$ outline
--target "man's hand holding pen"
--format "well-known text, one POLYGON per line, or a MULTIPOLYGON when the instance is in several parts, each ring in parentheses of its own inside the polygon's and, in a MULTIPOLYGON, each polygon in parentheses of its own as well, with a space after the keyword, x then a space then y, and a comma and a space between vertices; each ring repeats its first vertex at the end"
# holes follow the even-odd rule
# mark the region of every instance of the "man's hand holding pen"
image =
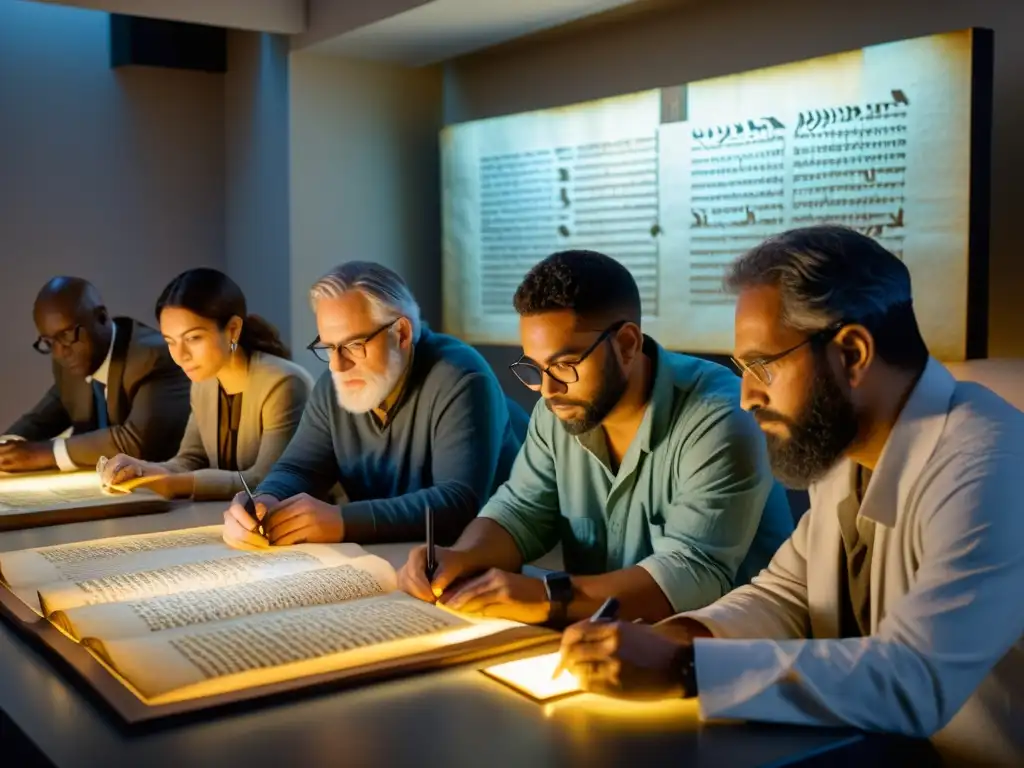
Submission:
POLYGON ((443 547, 435 547, 435 571, 432 579, 427 579, 428 553, 428 545, 422 545, 412 550, 407 561, 398 572, 398 580, 399 588, 417 598, 430 603, 436 602, 450 585, 458 580, 479 572, 481 569, 475 565, 466 553, 443 547))
POLYGON ((234 498, 224 514, 223 539, 230 546, 242 549, 266 548, 270 543, 267 538, 259 533, 260 522, 266 524, 269 518, 269 513, 280 503, 277 499, 266 494, 254 496, 256 519, 247 511, 246 504, 249 499, 247 491, 240 491, 234 498))
POLYGON ((340 508, 336 505, 322 501, 304 493, 296 495, 282 501, 265 494, 256 495, 255 500, 257 521, 245 509, 246 495, 244 491, 236 495, 224 516, 224 539, 229 545, 244 549, 263 548, 269 545, 282 546, 303 543, 336 543, 344 540, 344 525, 340 508), (267 532, 267 537, 259 535, 258 528, 261 522, 267 532))
POLYGON ((573 674, 584 691, 625 698, 640 699, 697 696, 697 683, 694 668, 694 637, 711 637, 710 631, 695 622, 674 623, 670 622, 655 626, 617 621, 601 621, 587 620, 571 626, 563 633, 560 666, 573 674))
POLYGON ((398 574, 399 588, 417 598, 462 612, 529 623, 540 624, 548 620, 551 609, 544 584, 540 579, 495 569, 484 568, 473 561, 470 555, 462 551, 440 547, 434 548, 437 565, 433 580, 428 582, 426 575, 428 546, 420 546, 411 551, 409 558, 398 574))

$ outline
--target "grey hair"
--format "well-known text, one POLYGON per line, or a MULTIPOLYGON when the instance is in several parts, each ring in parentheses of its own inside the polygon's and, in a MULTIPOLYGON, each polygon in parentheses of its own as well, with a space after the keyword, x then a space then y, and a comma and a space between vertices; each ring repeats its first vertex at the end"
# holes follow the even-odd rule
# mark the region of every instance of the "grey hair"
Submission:
POLYGON ((365 261, 350 261, 337 266, 316 281, 310 291, 310 302, 314 313, 320 300, 338 298, 345 293, 355 290, 360 291, 370 303, 375 321, 382 324, 404 317, 408 319, 412 327, 412 339, 414 343, 420 340, 422 324, 419 306, 404 280, 392 270, 377 263, 365 261))
POLYGON ((735 294, 746 288, 769 285, 778 288, 782 304, 782 322, 804 333, 813 333, 834 327, 841 323, 862 325, 872 334, 879 357, 891 365, 918 372, 927 364, 929 353, 913 311, 910 274, 905 264, 875 240, 852 229, 833 225, 819 225, 785 232, 771 238, 744 254, 731 265, 725 280, 725 288, 735 294))
POLYGON ((787 231, 770 238, 737 259, 728 270, 725 280, 726 290, 736 293, 745 288, 766 285, 776 286, 781 294, 784 323, 796 329, 807 332, 819 331, 841 322, 865 322, 883 317, 896 306, 911 303, 911 284, 909 271, 903 262, 873 239, 854 230, 834 225, 821 225, 787 231))

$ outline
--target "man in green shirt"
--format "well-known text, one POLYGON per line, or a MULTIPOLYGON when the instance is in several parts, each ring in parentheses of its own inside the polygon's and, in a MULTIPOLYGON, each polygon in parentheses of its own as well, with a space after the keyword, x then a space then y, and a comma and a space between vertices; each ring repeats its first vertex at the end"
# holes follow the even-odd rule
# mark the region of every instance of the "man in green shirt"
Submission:
POLYGON ((508 478, 452 547, 437 549, 438 566, 431 582, 426 578, 424 548, 415 549, 400 574, 400 586, 414 596, 459 610, 533 623, 563 624, 589 615, 610 595, 619 598, 622 618, 657 621, 684 609, 706 606, 759 571, 794 530, 786 495, 771 475, 764 438, 753 418, 739 407, 740 379, 723 366, 667 351, 641 332, 641 303, 637 285, 628 270, 612 258, 589 250, 557 253, 532 268, 514 295, 524 353, 512 369, 524 384, 543 395, 532 414, 527 437, 508 478), (521 566, 538 558, 561 543, 567 573, 548 574, 541 580, 520 574, 521 566))

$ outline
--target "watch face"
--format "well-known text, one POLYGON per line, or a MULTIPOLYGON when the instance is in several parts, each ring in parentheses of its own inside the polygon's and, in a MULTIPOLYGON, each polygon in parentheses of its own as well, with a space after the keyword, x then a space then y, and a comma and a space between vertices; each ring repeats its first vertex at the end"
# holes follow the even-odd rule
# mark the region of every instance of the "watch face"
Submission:
POLYGON ((571 601, 572 595, 572 586, 571 577, 566 573, 549 573, 545 575, 544 581, 548 595, 550 601, 555 602, 567 603, 571 601))

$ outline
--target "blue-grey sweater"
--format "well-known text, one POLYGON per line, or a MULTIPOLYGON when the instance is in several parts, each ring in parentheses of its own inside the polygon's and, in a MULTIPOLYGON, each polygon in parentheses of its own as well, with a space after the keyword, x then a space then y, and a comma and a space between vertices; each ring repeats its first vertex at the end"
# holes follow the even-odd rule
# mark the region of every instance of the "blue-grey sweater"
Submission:
POLYGON ((454 541, 500 484, 506 480, 524 437, 529 418, 524 410, 505 396, 492 369, 475 349, 461 341, 424 327, 403 392, 383 427, 372 413, 352 414, 339 407, 330 371, 325 371, 316 384, 293 439, 257 491, 282 500, 302 492, 321 498, 339 481, 348 499, 342 505, 346 541, 361 543, 424 540, 426 506, 433 507, 438 543, 454 541))

